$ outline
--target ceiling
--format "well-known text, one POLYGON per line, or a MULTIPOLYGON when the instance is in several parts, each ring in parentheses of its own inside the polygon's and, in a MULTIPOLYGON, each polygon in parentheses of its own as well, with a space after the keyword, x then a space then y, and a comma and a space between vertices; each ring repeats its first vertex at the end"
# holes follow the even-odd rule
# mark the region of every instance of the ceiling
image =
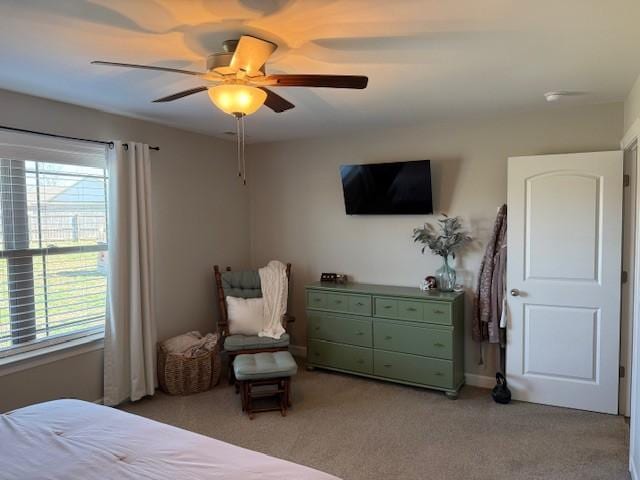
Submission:
POLYGON ((369 75, 369 87, 365 90, 279 88, 277 92, 294 103, 297 108, 278 115, 265 108, 247 119, 248 140, 255 142, 324 135, 345 131, 510 110, 533 108, 557 108, 546 104, 542 94, 553 89, 585 92, 563 101, 574 105, 624 100, 640 70, 637 51, 640 40, 640 2, 636 0, 333 0, 0 0, 0 88, 8 89, 131 116, 223 137, 236 126, 233 119, 214 108, 204 92, 172 103, 154 104, 150 100, 198 85, 198 80, 187 76, 140 70, 134 71, 89 65, 93 59, 203 70, 205 55, 221 50, 221 41, 249 33, 275 42, 280 46, 267 65, 269 73, 321 73, 369 75))

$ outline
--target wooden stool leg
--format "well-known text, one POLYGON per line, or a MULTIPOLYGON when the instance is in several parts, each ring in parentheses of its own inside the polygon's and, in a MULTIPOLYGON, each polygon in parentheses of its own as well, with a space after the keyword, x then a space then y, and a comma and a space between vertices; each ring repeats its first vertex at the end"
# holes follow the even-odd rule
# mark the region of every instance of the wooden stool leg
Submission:
POLYGON ((244 382, 236 382, 236 390, 240 391, 241 397, 241 401, 242 409, 243 413, 246 409, 246 397, 244 387, 244 382))
POLYGON ((286 393, 287 384, 286 379, 283 379, 278 382, 279 383, 278 387, 281 392, 279 395, 281 414, 283 417, 286 416, 287 404, 287 391, 286 393))
POLYGON ((252 403, 252 393, 251 382, 247 381, 243 383, 245 383, 247 402, 246 406, 246 410, 248 414, 250 420, 253 420, 254 418, 253 408, 252 403))
POLYGON ((249 403, 248 395, 247 382, 243 381, 241 385, 243 400, 243 405, 244 411, 247 411, 248 407, 248 401, 249 403))
POLYGON ((250 419, 253 420, 256 412, 279 410, 283 417, 287 416, 288 409, 291 405, 291 377, 280 377, 272 379, 250 380, 237 381, 236 385, 241 394, 242 408, 243 412, 246 412, 250 419), (254 409, 253 401, 257 398, 267 397, 276 396, 277 401, 276 406, 270 407, 263 407, 259 405, 257 409, 254 409), (275 387, 275 391, 269 388, 263 391, 261 387, 275 387), (259 389, 254 393, 254 387, 259 389))
POLYGON ((228 356, 228 381, 229 385, 233 385, 235 382, 235 378, 233 366, 233 362, 234 356, 230 354, 228 356))

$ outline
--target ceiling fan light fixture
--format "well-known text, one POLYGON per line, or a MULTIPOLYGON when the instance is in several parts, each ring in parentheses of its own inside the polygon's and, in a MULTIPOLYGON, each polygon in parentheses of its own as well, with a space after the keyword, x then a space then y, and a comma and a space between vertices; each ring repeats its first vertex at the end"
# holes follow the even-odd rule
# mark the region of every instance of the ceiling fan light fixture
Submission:
POLYGON ((226 83, 208 89, 208 93, 211 100, 218 108, 228 114, 236 116, 240 115, 244 116, 253 114, 263 105, 267 97, 267 93, 259 88, 254 87, 242 84, 226 83))

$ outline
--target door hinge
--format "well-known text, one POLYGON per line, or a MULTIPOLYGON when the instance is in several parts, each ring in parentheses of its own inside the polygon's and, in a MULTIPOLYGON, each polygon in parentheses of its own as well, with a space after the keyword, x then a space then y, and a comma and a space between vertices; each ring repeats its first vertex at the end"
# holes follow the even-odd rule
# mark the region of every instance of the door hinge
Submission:
POLYGON ((628 279, 628 272, 624 271, 622 271, 621 274, 621 281, 623 284, 627 283, 628 279))
POLYGON ((625 367, 621 365, 620 367, 619 365, 619 378, 625 378, 626 371, 625 367))
POLYGON ((628 174, 624 174, 623 177, 623 186, 626 187, 630 186, 630 175, 628 174))

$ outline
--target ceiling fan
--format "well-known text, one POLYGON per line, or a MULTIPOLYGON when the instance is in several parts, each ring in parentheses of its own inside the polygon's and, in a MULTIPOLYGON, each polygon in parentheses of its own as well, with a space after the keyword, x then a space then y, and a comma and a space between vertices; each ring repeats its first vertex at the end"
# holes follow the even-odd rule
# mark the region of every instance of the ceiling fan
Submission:
POLYGON ((223 43, 223 52, 213 54, 207 57, 207 72, 199 72, 181 69, 93 60, 92 64, 100 65, 161 71, 196 76, 207 84, 182 91, 154 100, 154 103, 171 102, 200 92, 207 91, 212 102, 221 110, 236 117, 238 146, 239 173, 246 185, 246 168, 244 168, 244 117, 256 112, 263 104, 278 114, 294 108, 293 104, 267 87, 319 87, 361 89, 366 88, 368 81, 367 76, 347 75, 295 74, 280 74, 268 75, 265 66, 266 61, 277 48, 276 44, 253 36, 242 35, 239 40, 228 40, 223 43))

